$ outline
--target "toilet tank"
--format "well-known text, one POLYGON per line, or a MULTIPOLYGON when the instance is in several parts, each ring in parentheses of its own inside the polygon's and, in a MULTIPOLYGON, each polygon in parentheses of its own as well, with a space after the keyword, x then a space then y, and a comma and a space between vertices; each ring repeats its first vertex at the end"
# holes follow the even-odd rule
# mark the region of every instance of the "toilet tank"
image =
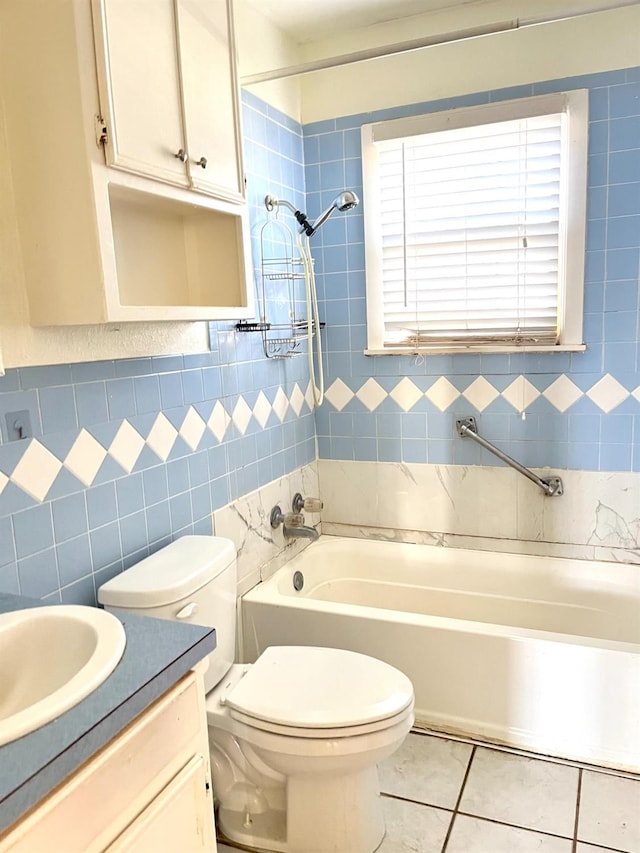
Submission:
POLYGON ((204 679, 207 693, 221 680, 234 661, 236 624, 236 553, 233 541, 220 537, 198 535, 180 538, 111 579, 98 589, 98 601, 108 609, 117 609, 154 617, 213 627, 216 631, 217 647, 209 656, 209 666, 204 679))

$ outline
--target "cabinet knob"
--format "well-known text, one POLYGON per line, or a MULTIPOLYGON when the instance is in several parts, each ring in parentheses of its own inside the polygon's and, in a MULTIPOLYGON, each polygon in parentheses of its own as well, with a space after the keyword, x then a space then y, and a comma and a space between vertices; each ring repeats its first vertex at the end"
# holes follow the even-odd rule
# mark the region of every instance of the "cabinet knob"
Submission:
POLYGON ((182 148, 180 148, 174 156, 177 160, 178 158, 182 163, 186 163, 188 159, 188 155, 186 151, 182 148))
POLYGON ((207 164, 207 158, 203 156, 201 156, 201 157, 196 163, 197 166, 201 166, 204 170, 206 168, 207 164))

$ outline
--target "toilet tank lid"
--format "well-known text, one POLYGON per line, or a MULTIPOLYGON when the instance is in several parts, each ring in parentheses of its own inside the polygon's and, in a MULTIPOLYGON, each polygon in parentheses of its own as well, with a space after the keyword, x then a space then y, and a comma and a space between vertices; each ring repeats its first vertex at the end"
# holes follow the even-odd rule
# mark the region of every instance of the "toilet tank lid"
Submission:
POLYGON ((111 607, 136 608, 151 608, 176 602, 196 591, 223 572, 237 558, 234 542, 226 538, 201 535, 181 537, 113 578, 98 589, 98 602, 111 607))

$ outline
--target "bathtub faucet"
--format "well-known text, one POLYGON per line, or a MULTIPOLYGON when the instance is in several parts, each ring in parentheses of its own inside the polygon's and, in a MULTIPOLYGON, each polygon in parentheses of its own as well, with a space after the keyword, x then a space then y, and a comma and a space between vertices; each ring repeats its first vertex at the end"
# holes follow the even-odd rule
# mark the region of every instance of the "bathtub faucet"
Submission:
POLYGON ((286 538, 307 538, 311 540, 315 540, 319 538, 319 533, 314 527, 304 525, 304 516, 300 513, 293 513, 283 514, 279 505, 273 507, 270 516, 270 521, 271 527, 275 529, 282 524, 283 528, 283 533, 286 538))

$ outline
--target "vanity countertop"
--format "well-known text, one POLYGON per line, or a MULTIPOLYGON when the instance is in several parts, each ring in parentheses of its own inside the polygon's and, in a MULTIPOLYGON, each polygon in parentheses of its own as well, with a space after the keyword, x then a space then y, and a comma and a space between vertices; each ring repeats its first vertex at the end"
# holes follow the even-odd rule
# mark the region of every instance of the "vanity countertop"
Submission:
MULTIPOLYGON (((112 739, 131 721, 168 690, 199 661, 216 647, 215 629, 137 615, 122 611, 113 611, 125 627, 126 643, 124 654, 112 674, 94 691, 77 705, 43 727, 12 742, 0 747, 0 833, 51 791, 57 785, 112 739)), ((40 606, 54 606, 41 601, 0 593, 0 613, 40 606)))

